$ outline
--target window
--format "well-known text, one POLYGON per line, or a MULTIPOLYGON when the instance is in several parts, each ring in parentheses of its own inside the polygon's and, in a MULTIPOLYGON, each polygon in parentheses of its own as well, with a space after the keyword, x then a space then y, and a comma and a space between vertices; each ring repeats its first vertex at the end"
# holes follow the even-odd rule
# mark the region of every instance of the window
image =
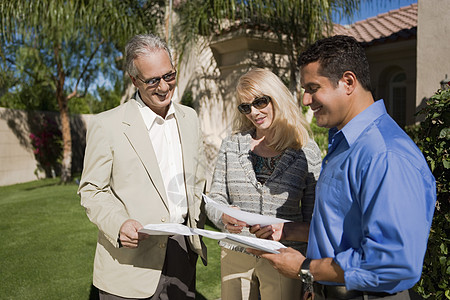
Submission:
POLYGON ((406 125, 406 74, 403 72, 399 72, 394 74, 391 78, 389 85, 390 93, 388 110, 390 114, 398 124, 402 127, 406 125))

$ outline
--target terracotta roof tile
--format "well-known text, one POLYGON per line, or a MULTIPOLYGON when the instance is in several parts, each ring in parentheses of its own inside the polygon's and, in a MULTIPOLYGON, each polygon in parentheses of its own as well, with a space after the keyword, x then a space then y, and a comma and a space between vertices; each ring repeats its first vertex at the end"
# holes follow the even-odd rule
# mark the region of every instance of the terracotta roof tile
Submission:
POLYGON ((333 28, 333 34, 349 35, 354 37, 363 44, 371 44, 375 42, 382 42, 386 40, 394 40, 400 37, 403 38, 407 38, 411 36, 416 36, 417 28, 418 7, 417 3, 377 15, 376 17, 372 17, 365 20, 359 21, 353 24, 342 26, 344 25, 335 24, 333 28))

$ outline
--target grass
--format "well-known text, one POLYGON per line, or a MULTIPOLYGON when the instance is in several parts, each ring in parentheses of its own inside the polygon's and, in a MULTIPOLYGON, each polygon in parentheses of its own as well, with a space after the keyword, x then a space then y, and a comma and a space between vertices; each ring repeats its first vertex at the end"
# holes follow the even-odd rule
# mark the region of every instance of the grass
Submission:
MULTIPOLYGON (((87 218, 76 193, 77 188, 75 184, 59 185, 57 179, 47 179, 9 186, 0 187, 0 234, 1 238, 0 255, 0 299, 96 299, 95 291, 92 287, 92 269, 97 233, 97 228, 87 218)), ((203 239, 208 247, 208 266, 204 267, 199 261, 197 272, 197 299, 218 299, 220 295, 220 251, 216 241, 209 239, 203 239)))

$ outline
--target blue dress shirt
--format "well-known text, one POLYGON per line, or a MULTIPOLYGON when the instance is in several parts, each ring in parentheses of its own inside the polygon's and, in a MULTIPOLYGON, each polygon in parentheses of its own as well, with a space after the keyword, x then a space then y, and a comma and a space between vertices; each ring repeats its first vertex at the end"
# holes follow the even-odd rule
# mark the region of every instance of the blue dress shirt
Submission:
MULTIPOLYGON (((410 288, 420 279, 423 261, 436 200, 436 191, 435 180, 421 152, 414 143, 386 112, 383 100, 379 100, 359 114, 333 135, 328 153, 322 164, 322 170, 316 186, 316 201, 310 229, 307 257, 314 259, 332 257, 345 273, 345 285, 348 290, 370 291, 394 293, 410 288)), ((320 282, 332 285, 338 283, 320 282)))

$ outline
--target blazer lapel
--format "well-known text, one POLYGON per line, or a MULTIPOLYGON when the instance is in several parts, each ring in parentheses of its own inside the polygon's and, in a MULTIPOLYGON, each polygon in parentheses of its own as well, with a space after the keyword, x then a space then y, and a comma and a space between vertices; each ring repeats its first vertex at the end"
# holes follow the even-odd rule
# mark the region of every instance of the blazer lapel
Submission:
POLYGON ((259 183, 257 180, 256 176, 250 156, 251 146, 250 147, 251 140, 251 136, 250 132, 241 133, 237 134, 238 140, 239 161, 247 176, 250 181, 255 187, 259 188, 259 183))
POLYGON ((122 124, 123 124, 123 131, 128 140, 141 161, 149 176, 155 188, 158 192, 168 210, 168 202, 162 177, 158 166, 158 162, 144 122, 138 108, 136 101, 132 98, 128 103, 122 124))
POLYGON ((191 142, 192 134, 192 130, 198 130, 193 128, 191 123, 187 120, 184 112, 175 104, 173 104, 175 109, 175 115, 177 122, 180 139, 182 154, 182 159, 184 171, 185 178, 184 179, 187 186, 187 181, 186 174, 193 174, 194 170, 191 167, 192 164, 189 161, 193 155, 193 148, 195 144, 191 142))
MULTIPOLYGON (((174 104, 175 112, 180 138, 182 153, 182 157, 184 172, 183 172, 186 191, 189 215, 194 219, 197 214, 197 210, 196 205, 197 201, 195 198, 196 172, 197 164, 202 162, 197 161, 199 158, 197 154, 198 150, 198 143, 196 142, 199 137, 196 136, 199 129, 194 125, 195 123, 187 117, 184 111, 176 104, 174 104)), ((190 226, 193 226, 193 219, 190 218, 190 226)))

